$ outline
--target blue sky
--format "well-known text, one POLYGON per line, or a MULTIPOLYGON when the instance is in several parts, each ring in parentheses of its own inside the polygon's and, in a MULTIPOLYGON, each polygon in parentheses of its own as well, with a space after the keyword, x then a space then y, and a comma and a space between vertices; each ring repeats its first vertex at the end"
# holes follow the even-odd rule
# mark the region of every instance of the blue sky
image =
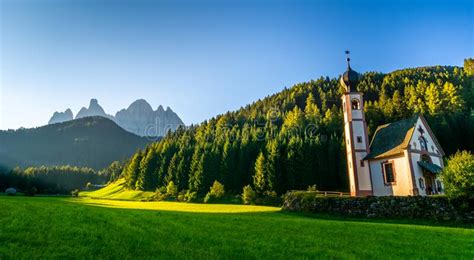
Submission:
POLYGON ((353 67, 360 72, 371 71, 389 72, 396 69, 432 65, 462 65, 464 57, 474 57, 474 5, 472 1, 281 1, 274 0, 256 1, 169 1, 15 0, 0 0, 0 129, 40 126, 46 124, 53 112, 71 108, 74 114, 92 98, 97 98, 107 113, 112 114, 139 98, 144 98, 156 109, 157 105, 169 106, 178 113, 186 124, 197 123, 221 113, 238 108, 294 84, 323 76, 337 77, 345 68, 344 49, 351 49, 353 67))

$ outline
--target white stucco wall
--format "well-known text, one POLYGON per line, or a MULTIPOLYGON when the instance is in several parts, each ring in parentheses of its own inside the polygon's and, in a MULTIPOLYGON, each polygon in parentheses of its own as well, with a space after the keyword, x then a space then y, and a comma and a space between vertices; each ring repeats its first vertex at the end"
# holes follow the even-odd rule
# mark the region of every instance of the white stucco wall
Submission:
MULTIPOLYGON (((415 130, 410 141, 411 154, 416 185, 419 191, 419 195, 426 195, 426 180, 425 182, 425 186, 423 189, 420 187, 419 178, 423 178, 424 181, 423 173, 421 168, 417 162, 421 160, 421 148, 419 140, 421 134, 417 129, 422 128, 424 132, 423 135, 427 142, 428 154, 433 164, 443 167, 442 155, 434 141, 434 137, 431 136, 428 130, 421 119, 420 117, 416 123, 415 130)), ((440 175, 438 175, 434 181, 441 181, 440 175)), ((444 188, 442 184, 442 189, 444 192, 444 188)))
POLYGON ((352 122, 353 128, 353 132, 354 148, 357 150, 365 150, 366 148, 366 143, 367 141, 365 137, 365 129, 364 122, 362 121, 354 121, 352 122), (363 142, 359 143, 357 142, 357 138, 358 136, 361 137, 362 141, 363 142))
POLYGON ((369 166, 365 160, 364 165, 365 166, 361 166, 360 161, 368 154, 365 152, 357 152, 355 155, 357 164, 355 164, 357 168, 359 185, 359 190, 372 190, 371 180, 370 177, 369 166))
POLYGON ((422 128, 424 132, 423 137, 426 139, 428 148, 428 152, 438 154, 440 155, 440 152, 434 141, 432 137, 420 118, 418 118, 415 128, 414 132, 410 141, 410 145, 412 150, 421 150, 419 139, 421 135, 417 128, 421 127, 422 128))
POLYGON ((366 140, 365 126, 363 121, 363 100, 361 94, 357 93, 351 93, 342 97, 344 108, 345 106, 344 115, 344 127, 347 161, 347 165, 349 173, 350 188, 352 192, 355 192, 356 184, 355 175, 355 171, 357 171, 358 190, 369 191, 372 189, 369 170, 369 166, 366 161, 363 167, 360 162, 367 154, 366 149, 368 140, 366 140), (360 104, 360 109, 356 110, 352 110, 351 103, 353 99, 358 99, 360 104), (361 143, 357 143, 357 137, 361 136, 361 143), (352 155, 352 154, 354 154, 354 161, 352 155))
POLYGON ((410 165, 407 157, 403 155, 393 158, 383 159, 371 161, 370 164, 372 183, 374 191, 374 196, 385 196, 390 195, 403 196, 412 195, 412 189, 410 165), (393 162, 395 175, 395 184, 391 185, 385 185, 382 167, 382 163, 386 161, 393 162))

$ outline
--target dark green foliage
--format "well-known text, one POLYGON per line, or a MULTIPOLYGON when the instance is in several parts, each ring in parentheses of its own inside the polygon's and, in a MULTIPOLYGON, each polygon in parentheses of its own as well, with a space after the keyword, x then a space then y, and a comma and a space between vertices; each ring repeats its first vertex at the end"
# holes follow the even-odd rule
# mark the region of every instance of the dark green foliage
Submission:
MULTIPOLYGON (((336 79, 322 78, 299 84, 246 106, 234 112, 228 112, 197 125, 181 128, 133 156, 124 173, 130 188, 153 190, 164 185, 172 180, 181 192, 184 188, 191 198, 204 197, 212 183, 216 180, 223 184, 229 194, 240 194, 248 184, 258 194, 283 194, 290 189, 305 189, 310 185, 316 184, 319 189, 345 191, 348 185, 344 147, 342 110, 340 100, 343 90, 336 79), (148 157, 149 153, 154 154, 153 160, 148 157)), ((462 68, 438 66, 401 70, 386 74, 370 72, 363 74, 358 89, 364 93, 366 117, 368 121, 369 138, 372 137, 377 126, 413 116, 417 113, 423 113, 447 154, 451 154, 460 149, 472 151, 474 147, 474 116, 471 112, 473 104, 473 80, 462 68)))
POLYGON ((107 166, 115 160, 120 160, 128 158, 138 149, 145 147, 148 142, 147 138, 140 137, 128 132, 121 128, 112 121, 103 117, 88 117, 62 123, 54 124, 36 128, 2 131, 0 131, 0 167, 25 167, 47 165, 45 166, 62 165, 72 165, 88 167, 99 169, 107 166))
POLYGON ((17 167, 8 173, 0 174, 0 191, 3 191, 7 188, 14 187, 28 195, 34 196, 36 194, 69 194, 70 191, 76 189, 84 189, 88 183, 99 184, 105 184, 108 180, 107 176, 98 174, 96 171, 90 168, 82 167, 83 168, 68 166, 56 166, 48 167, 43 166, 39 167, 30 167, 23 170, 17 167))
POLYGON ((110 164, 110 165, 103 169, 99 171, 99 175, 100 175, 108 179, 110 183, 118 179, 122 173, 123 169, 123 163, 122 163, 118 161, 115 161, 110 164))
POLYGON ((333 214, 348 216, 355 216, 367 218, 382 218, 429 219, 437 221, 455 221, 473 223, 474 219, 474 198, 455 198, 451 199, 445 196, 409 196, 405 197, 401 196, 361 197, 324 196, 316 192, 308 191, 293 191, 284 195, 283 210, 295 212, 303 212, 333 214))

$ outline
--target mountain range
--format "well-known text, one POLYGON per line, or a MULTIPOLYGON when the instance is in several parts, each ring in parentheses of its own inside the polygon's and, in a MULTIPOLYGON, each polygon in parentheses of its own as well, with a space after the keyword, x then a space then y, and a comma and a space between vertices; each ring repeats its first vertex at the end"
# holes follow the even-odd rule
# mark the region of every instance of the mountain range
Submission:
POLYGON ((90 167, 97 169, 103 168, 116 160, 122 160, 127 158, 133 154, 138 149, 143 148, 151 141, 144 137, 141 137, 124 130, 111 120, 100 116, 93 116, 44 126, 36 128, 2 131, 0 131, 0 167, 4 168, 37 166, 66 165, 90 167))
POLYGON ((54 124, 92 116, 99 116, 107 118, 113 121, 119 126, 127 131, 140 136, 164 136, 169 130, 174 131, 180 126, 184 126, 184 124, 177 114, 168 107, 165 109, 160 105, 155 111, 146 100, 140 99, 133 102, 127 109, 123 109, 117 112, 115 116, 107 114, 103 108, 99 104, 97 99, 91 99, 88 108, 82 107, 76 115, 75 118, 70 108, 63 112, 55 112, 47 124, 54 124))

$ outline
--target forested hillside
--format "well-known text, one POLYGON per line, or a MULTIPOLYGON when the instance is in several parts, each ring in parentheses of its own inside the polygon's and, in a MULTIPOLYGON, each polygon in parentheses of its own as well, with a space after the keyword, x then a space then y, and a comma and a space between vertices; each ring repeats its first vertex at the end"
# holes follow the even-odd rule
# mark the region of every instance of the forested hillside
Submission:
POLYGON ((0 172, 0 190, 3 191, 10 187, 14 187, 20 191, 24 192, 29 195, 35 195, 36 193, 47 194, 68 194, 75 189, 84 189, 88 183, 95 184, 105 184, 112 177, 105 171, 98 172, 93 169, 85 167, 73 167, 66 165, 68 166, 57 166, 47 167, 43 166, 39 167, 29 167, 23 170, 17 167, 7 173, 0 172))
MULTIPOLYGON (((123 174, 130 189, 151 190, 165 186, 171 181, 180 189, 203 196, 216 179, 224 185, 227 192, 241 193, 244 186, 250 184, 258 192, 262 194, 275 191, 279 194, 291 189, 305 189, 310 185, 316 184, 319 190, 347 190, 347 179, 343 135, 343 123, 340 97, 343 90, 336 78, 332 79, 326 77, 299 84, 246 106, 234 112, 229 112, 187 129, 182 128, 135 154, 124 168, 123 174)), ((363 74, 358 90, 364 92, 366 116, 370 138, 378 125, 413 116, 416 112, 424 114, 448 156, 458 150, 474 150, 473 93, 472 59, 465 60, 465 68, 442 66, 398 70, 387 74, 368 72, 363 74)))
POLYGON ((135 135, 126 131, 110 120, 103 117, 88 117, 71 121, 49 125, 41 127, 29 129, 21 129, 14 131, 0 131, 0 168, 12 168, 18 166, 22 167, 37 166, 69 165, 99 169, 108 165, 115 160, 121 160, 126 159, 138 150, 144 148, 149 141, 146 138, 135 135))

